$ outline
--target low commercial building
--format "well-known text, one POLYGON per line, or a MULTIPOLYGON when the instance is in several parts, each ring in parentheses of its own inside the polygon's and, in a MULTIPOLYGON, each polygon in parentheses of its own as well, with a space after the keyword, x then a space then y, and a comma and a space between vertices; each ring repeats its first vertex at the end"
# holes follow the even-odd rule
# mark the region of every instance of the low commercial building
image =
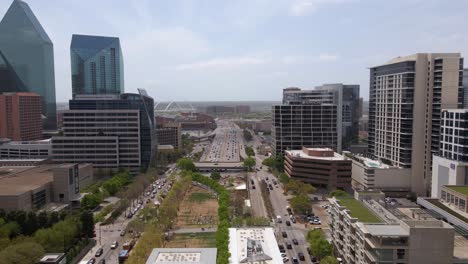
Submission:
POLYGON ((38 263, 41 264, 66 264, 67 262, 66 254, 64 253, 47 253, 40 259, 38 263))
POLYGON ((466 258, 466 254, 455 249, 455 229, 450 225, 431 216, 427 210, 422 209, 416 205, 401 203, 395 199, 388 200, 383 193, 373 192, 357 192, 355 198, 330 198, 331 216, 330 228, 332 236, 332 241, 338 256, 342 257, 345 263, 423 263, 427 264, 456 263, 461 259, 466 258))
POLYGON ((154 248, 151 254, 147 260, 145 264, 186 264, 190 263, 197 264, 207 264, 216 263, 217 249, 215 248, 154 248))
POLYGON ((4 140, 0 141, 0 159, 45 159, 49 158, 52 154, 52 147, 50 138, 45 140, 29 141, 16 141, 4 140))
POLYGON ((388 165, 382 162, 382 161, 370 159, 362 156, 347 152, 343 154, 348 158, 352 160, 352 187, 356 190, 380 190, 390 196, 405 196, 410 190, 411 169, 388 165))
POLYGON ((270 264, 278 264, 283 263, 274 232, 273 228, 269 227, 262 228, 229 228, 229 250, 231 255, 230 260, 230 264, 238 264, 242 263, 251 264, 257 263, 270 264))
POLYGON ((91 164, 47 164, 34 167, 4 167, 0 168, 0 208, 7 210, 36 210, 42 208, 49 203, 72 204, 79 201, 81 197, 80 190, 90 185, 93 181, 93 170, 91 164))
POLYGON ((285 172, 290 178, 308 183, 318 187, 326 187, 330 189, 337 189, 335 188, 347 189, 351 187, 351 164, 352 162, 341 155, 328 148, 311 148, 303 147, 302 150, 289 150, 285 151, 285 155, 284 162, 285 172))

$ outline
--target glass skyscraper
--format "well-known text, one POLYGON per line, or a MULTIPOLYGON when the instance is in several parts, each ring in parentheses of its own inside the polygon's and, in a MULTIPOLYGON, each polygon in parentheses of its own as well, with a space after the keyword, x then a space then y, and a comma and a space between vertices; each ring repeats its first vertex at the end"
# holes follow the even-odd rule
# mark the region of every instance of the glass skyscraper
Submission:
POLYGON ((56 129, 56 106, 53 44, 47 34, 30 8, 25 2, 18 0, 14 0, 0 23, 0 92, 33 92, 39 94, 41 97, 43 105, 42 110, 44 115, 47 119, 44 125, 44 129, 56 129))
POLYGON ((80 94, 122 94, 124 90, 123 56, 121 51, 119 38, 111 37, 80 35, 73 35, 70 48, 72 83, 72 91, 73 95, 80 94))

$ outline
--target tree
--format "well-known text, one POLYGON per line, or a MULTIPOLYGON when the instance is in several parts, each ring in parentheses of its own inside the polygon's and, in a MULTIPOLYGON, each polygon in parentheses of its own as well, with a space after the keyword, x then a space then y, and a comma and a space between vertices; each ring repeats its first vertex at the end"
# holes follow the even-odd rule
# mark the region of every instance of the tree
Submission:
POLYGON ((284 173, 280 173, 278 177, 279 181, 284 184, 285 184, 289 183, 290 179, 287 175, 287 174, 284 173))
POLYGON ((11 239, 21 234, 21 227, 18 223, 13 221, 14 222, 9 222, 5 224, 0 227, 0 237, 8 238, 11 239))
POLYGON ((255 159, 252 157, 246 157, 248 158, 244 159, 243 163, 243 167, 248 171, 252 171, 253 167, 255 167, 256 163, 255 159))
POLYGON ((81 206, 86 209, 93 209, 97 207, 101 202, 102 201, 100 195, 98 194, 88 194, 84 196, 81 201, 81 206))
POLYGON ((187 158, 182 158, 178 160, 176 166, 181 170, 185 170, 194 172, 197 170, 195 165, 191 159, 187 158))
POLYGON ((221 179, 221 175, 220 172, 216 171, 213 171, 210 176, 211 178, 217 181, 221 179))
POLYGON ((320 263, 323 264, 338 264, 338 263, 337 259, 331 256, 327 256, 321 260, 320 263))
POLYGON ((86 210, 81 213, 80 219, 81 223, 82 231, 83 236, 89 238, 93 237, 94 233, 94 220, 93 215, 90 211, 86 210))
POLYGON ((321 259, 327 256, 330 256, 332 252, 332 247, 328 241, 322 237, 315 240, 311 241, 310 246, 311 250, 315 256, 319 259, 321 259))
POLYGON ((248 147, 248 145, 245 149, 246 154, 249 156, 255 156, 255 153, 252 147, 248 147))
POLYGON ((45 252, 44 248, 38 243, 32 242, 22 242, 24 243, 19 243, 11 245, 2 250, 0 254, 1 263, 12 263, 36 264, 39 258, 43 256, 45 252))
POLYGON ((311 213, 312 211, 311 204, 308 197, 304 194, 300 194, 291 199, 291 200, 290 204, 296 214, 302 214, 311 213))
POLYGON ((252 139, 253 138, 251 133, 246 129, 243 130, 244 138, 246 141, 251 141, 252 139))

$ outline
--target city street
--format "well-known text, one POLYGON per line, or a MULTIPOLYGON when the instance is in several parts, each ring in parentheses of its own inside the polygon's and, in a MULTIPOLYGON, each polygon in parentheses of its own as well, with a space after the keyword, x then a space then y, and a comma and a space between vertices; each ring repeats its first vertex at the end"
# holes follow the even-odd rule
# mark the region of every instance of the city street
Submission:
MULTIPOLYGON (((82 259, 81 263, 87 263, 90 259, 95 258, 96 262, 101 259, 105 259, 106 263, 118 263, 118 257, 119 253, 122 249, 122 245, 125 241, 124 237, 120 236, 121 231, 126 229, 128 223, 134 218, 127 218, 123 212, 114 222, 113 224, 100 226, 98 222, 95 226, 96 237, 95 238, 97 243, 82 259), (99 257, 95 257, 95 254, 99 248, 103 248, 103 254, 99 257), (116 249, 111 249, 111 245, 113 241, 117 241, 118 245, 116 249)), ((150 199, 150 203, 153 203, 160 198, 161 193, 167 188, 168 188, 166 183, 161 190, 159 190, 153 199, 143 193, 141 196, 143 200, 150 199)), ((165 174, 159 177, 158 180, 161 180, 169 176, 165 174)), ((169 168, 173 169, 174 165, 169 168)))
POLYGON ((257 173, 249 173, 249 182, 247 185, 249 188, 250 199, 252 211, 252 215, 256 217, 268 217, 267 210, 265 206, 261 191, 260 185, 260 181, 257 179, 259 178, 254 175, 257 173), (255 186, 255 189, 253 189, 253 186, 255 186), (253 185, 252 183, 253 180, 253 185))

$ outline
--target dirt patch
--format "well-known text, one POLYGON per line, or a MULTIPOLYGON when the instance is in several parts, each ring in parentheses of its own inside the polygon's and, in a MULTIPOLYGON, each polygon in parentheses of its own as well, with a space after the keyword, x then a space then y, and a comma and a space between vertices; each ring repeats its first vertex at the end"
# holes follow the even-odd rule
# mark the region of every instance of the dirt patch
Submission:
POLYGON ((217 199, 212 197, 210 192, 200 187, 196 186, 191 186, 185 195, 183 200, 180 205, 178 215, 175 224, 175 228, 192 228, 213 227, 218 224, 218 203, 217 199))
POLYGON ((166 243, 165 247, 168 248, 203 248, 216 247, 215 233, 198 233, 194 234, 178 234, 171 238, 171 240, 166 243))

